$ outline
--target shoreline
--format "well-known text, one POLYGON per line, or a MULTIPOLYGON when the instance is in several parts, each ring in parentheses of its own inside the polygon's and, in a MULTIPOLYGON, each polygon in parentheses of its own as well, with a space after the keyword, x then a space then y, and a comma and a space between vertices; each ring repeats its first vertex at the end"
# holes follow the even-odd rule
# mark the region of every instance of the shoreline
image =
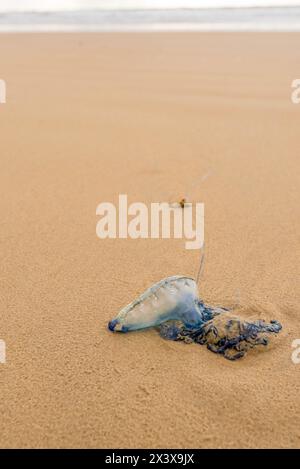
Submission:
POLYGON ((123 31, 246 31, 296 31, 300 32, 300 6, 279 7, 228 8, 176 9, 152 9, 88 10, 56 11, 9 12, 0 14, 0 31, 34 31, 38 32, 49 31, 75 31, 79 32, 90 31, 108 31, 112 32, 123 31))

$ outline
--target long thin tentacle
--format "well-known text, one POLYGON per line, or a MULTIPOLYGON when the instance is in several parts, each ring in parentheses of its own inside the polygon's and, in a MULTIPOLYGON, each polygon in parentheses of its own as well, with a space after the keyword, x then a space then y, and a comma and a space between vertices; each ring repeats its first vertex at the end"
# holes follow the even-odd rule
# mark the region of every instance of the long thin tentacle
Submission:
POLYGON ((203 242, 203 245, 201 251, 200 261, 198 271, 196 277, 196 285, 198 285, 204 266, 205 254, 205 242, 203 242))

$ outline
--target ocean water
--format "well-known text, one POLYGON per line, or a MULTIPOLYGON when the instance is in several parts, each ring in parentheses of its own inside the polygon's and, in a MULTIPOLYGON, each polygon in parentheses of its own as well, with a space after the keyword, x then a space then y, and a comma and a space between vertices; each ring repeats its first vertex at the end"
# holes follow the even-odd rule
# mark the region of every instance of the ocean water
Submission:
POLYGON ((165 31, 171 30, 178 31, 190 30, 209 31, 300 31, 300 0, 162 0, 26 0, 0 0, 0 32, 15 31, 13 32, 66 31, 165 31))

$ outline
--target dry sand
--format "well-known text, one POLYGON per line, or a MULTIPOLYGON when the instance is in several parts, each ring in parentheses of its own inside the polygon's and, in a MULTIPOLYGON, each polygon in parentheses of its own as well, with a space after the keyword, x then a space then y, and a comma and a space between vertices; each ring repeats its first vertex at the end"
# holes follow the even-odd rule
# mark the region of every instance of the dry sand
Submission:
POLYGON ((171 33, 165 34, 0 35, 1 78, 7 81, 7 105, 0 105, 1 215, 0 337, 7 344, 7 364, 0 365, 1 393, 1 447, 300 447, 300 366, 291 362, 292 341, 300 336, 299 258, 299 194, 300 106, 291 104, 291 81, 300 76, 300 34, 234 34, 171 33), (153 283, 170 274, 195 275, 200 252, 185 250, 183 240, 101 240, 96 237, 96 206, 103 201, 117 202, 118 193, 127 193, 130 201, 152 202, 165 200, 171 194, 181 194, 210 168, 214 171, 193 196, 205 203, 206 263, 200 293, 207 303, 233 304, 238 290, 244 316, 280 320, 285 328, 268 350, 254 351, 238 362, 230 362, 203 347, 163 341, 153 329, 121 336, 107 332, 106 325, 119 309, 153 283))

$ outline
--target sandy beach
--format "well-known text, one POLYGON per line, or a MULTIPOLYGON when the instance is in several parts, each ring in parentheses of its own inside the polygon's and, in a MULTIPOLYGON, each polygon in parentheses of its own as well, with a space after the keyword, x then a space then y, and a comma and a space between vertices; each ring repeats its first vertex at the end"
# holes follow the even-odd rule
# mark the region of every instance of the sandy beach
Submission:
POLYGON ((0 76, 7 84, 7 103, 0 106, 0 219, 0 338, 6 342, 6 364, 0 364, 0 406, 1 424, 0 447, 165 448, 300 448, 300 364, 292 363, 292 341, 300 338, 299 249, 300 105, 291 103, 291 82, 300 76, 300 33, 181 33, 85 34, 2 34, 0 38, 0 76), (107 331, 107 323, 119 310, 156 281, 173 274, 196 275, 200 251, 184 249, 184 240, 100 239, 96 236, 96 206, 105 201, 117 203, 119 194, 128 194, 129 202, 158 202, 181 196, 193 186, 192 198, 205 204, 206 264, 200 283, 200 295, 207 303, 231 306, 238 300, 240 313, 246 318, 278 319, 284 328, 267 349, 255 349, 242 359, 233 363, 199 345, 164 341, 154 329, 120 335, 107 331), (199 187, 193 183, 210 169, 212 174, 199 187))

